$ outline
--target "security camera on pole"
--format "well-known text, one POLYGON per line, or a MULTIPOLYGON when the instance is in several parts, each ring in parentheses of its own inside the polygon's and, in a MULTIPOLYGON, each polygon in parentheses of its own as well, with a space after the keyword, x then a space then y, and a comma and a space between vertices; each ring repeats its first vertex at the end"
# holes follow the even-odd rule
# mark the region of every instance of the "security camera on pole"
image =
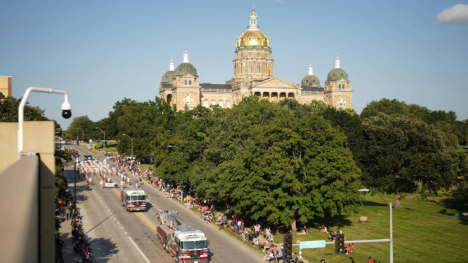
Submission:
POLYGON ((71 111, 71 106, 68 100, 68 96, 65 91, 49 89, 43 88, 29 87, 24 94, 18 109, 18 148, 17 159, 20 159, 23 152, 23 133, 24 111, 24 107, 31 92, 52 93, 58 93, 64 95, 64 101, 61 107, 62 111, 62 116, 66 119, 70 118, 72 114, 71 111))

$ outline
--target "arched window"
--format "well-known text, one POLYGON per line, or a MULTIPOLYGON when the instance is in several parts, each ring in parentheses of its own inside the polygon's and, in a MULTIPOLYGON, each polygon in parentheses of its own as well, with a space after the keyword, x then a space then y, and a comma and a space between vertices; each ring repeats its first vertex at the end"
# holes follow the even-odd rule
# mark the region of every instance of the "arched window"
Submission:
POLYGON ((249 63, 248 69, 248 73, 252 73, 252 63, 249 63))
POLYGON ((342 89, 345 89, 345 84, 342 84, 342 89))
POLYGON ((260 57, 260 53, 257 53, 257 57, 259 58, 260 57))
POLYGON ((341 89, 341 84, 339 84, 339 89, 341 89))
POLYGON ((306 86, 308 86, 308 80, 306 80, 306 86))
POLYGON ((186 100, 185 102, 185 97, 183 97, 183 102, 185 105, 186 100))
POLYGON ((231 102, 232 101, 228 100, 226 102, 226 108, 231 108, 231 102))
POLYGON ((208 100, 205 99, 203 103, 203 106, 207 108, 209 108, 209 104, 208 100))
POLYGON ((249 53, 249 57, 251 58, 252 57, 252 53, 249 53))
POLYGON ((218 105, 222 108, 224 108, 224 104, 223 100, 219 100, 218 105))
POLYGON ((260 63, 257 63, 257 73, 260 73, 260 69, 261 65, 260 63))
POLYGON ((187 80, 185 80, 185 85, 187 85, 187 80))
POLYGON ((211 106, 215 106, 216 105, 216 101, 214 100, 215 99, 211 100, 211 106))
POLYGON ((192 81, 190 79, 189 81, 189 85, 192 85, 192 81))
POLYGON ((190 103, 193 103, 193 97, 190 98, 190 103))
POLYGON ((306 101, 305 104, 307 105, 311 102, 308 101, 306 101))
POLYGON ((190 99, 190 95, 188 93, 186 96, 186 103, 189 103, 190 99))

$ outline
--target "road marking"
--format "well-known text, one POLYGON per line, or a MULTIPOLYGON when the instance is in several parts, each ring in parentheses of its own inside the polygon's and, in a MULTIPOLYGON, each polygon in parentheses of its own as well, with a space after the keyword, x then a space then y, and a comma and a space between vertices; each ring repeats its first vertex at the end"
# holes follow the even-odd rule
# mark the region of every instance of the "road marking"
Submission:
POLYGON ((117 224, 120 224, 118 221, 117 224))
POLYGON ((124 233, 127 234, 127 232, 124 233))
POLYGON ((122 230, 125 228, 121 227, 122 230))
POLYGON ((140 253, 144 259, 145 259, 147 263, 151 263, 150 262, 143 253, 133 240, 131 237, 128 237, 140 253))

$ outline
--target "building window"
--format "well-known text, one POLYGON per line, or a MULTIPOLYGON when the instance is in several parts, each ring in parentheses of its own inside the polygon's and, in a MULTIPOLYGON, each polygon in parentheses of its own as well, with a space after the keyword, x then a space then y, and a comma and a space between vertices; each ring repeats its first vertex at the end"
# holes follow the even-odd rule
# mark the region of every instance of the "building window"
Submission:
POLYGON ((341 84, 339 84, 339 89, 341 89, 341 84))
POLYGON ((260 58, 260 53, 257 53, 257 57, 260 58))
POLYGON ((190 103, 193 103, 193 97, 190 98, 190 103))
POLYGON ((252 73, 252 63, 249 63, 248 69, 248 73, 252 73))
POLYGON ((216 101, 214 100, 215 99, 211 100, 211 106, 215 106, 216 105, 216 101))
POLYGON ((189 85, 192 85, 192 81, 190 79, 189 81, 189 85))
POLYGON ((243 52, 241 55, 241 58, 243 58, 243 52))
POLYGON ((218 105, 222 108, 224 108, 224 104, 223 100, 219 100, 218 105))
POLYGON ((189 103, 190 99, 190 95, 188 93, 186 96, 186 103, 189 103))
POLYGON ((231 108, 231 102, 232 101, 228 100, 226 102, 226 108, 231 108))
POLYGON ((185 85, 187 85, 187 80, 185 80, 185 85))
POLYGON ((260 63, 257 63, 257 73, 260 73, 260 69, 261 65, 260 63))
POLYGON ((205 99, 203 103, 203 106, 207 108, 209 107, 209 103, 208 100, 205 99))
POLYGON ((183 102, 185 105, 185 97, 183 97, 183 102))
POLYGON ((249 55, 250 59, 252 56, 252 54, 250 52, 249 55))
POLYGON ((308 84, 308 80, 306 80, 306 86, 308 86, 309 82, 308 84))

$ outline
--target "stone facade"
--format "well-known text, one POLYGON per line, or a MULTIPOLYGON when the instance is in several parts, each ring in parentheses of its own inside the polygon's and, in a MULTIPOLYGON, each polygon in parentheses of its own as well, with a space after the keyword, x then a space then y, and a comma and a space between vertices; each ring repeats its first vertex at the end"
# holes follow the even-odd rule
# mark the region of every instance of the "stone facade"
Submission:
POLYGON ((288 82, 273 75, 273 61, 270 40, 259 28, 257 24, 258 18, 253 9, 249 19, 249 28, 237 39, 235 55, 233 62, 233 78, 224 84, 215 84, 199 83, 199 78, 195 67, 189 63, 187 50, 185 51, 183 62, 175 70, 173 61, 171 58, 170 69, 163 75, 159 90, 160 97, 165 99, 171 106, 175 105, 178 110, 192 109, 199 105, 206 107, 217 105, 223 108, 230 108, 241 101, 243 97, 254 95, 272 102, 277 102, 285 98, 295 99, 301 103, 307 104, 315 100, 324 102, 328 105, 344 110, 352 108, 352 90, 348 75, 340 66, 338 55, 335 61, 335 68, 330 71, 325 82, 325 87, 321 87, 319 79, 314 75, 310 64, 308 75, 299 83, 288 82))

